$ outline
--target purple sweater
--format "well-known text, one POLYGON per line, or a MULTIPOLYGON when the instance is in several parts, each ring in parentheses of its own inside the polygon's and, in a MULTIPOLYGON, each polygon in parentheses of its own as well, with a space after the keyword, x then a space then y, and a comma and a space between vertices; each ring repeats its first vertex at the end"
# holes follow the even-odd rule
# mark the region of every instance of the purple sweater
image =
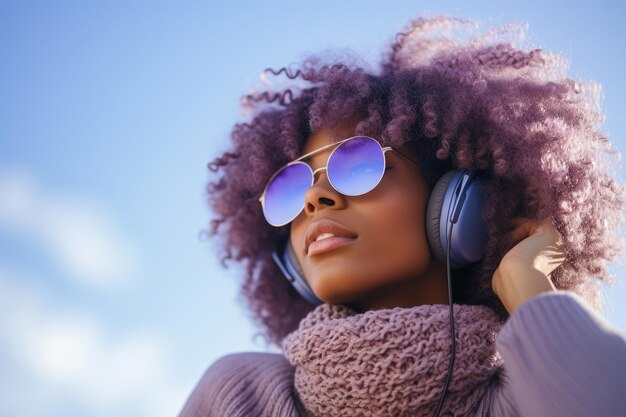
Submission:
MULTIPOLYGON (((476 416, 505 417, 522 416, 545 417, 579 417, 626 416, 626 336, 600 316, 577 294, 566 290, 539 294, 519 306, 507 320, 496 337, 496 346, 504 362, 505 378, 483 398, 476 416)), ((298 398, 293 383, 294 369, 282 354, 248 352, 225 355, 209 367, 188 399, 179 417, 307 416, 298 398)))

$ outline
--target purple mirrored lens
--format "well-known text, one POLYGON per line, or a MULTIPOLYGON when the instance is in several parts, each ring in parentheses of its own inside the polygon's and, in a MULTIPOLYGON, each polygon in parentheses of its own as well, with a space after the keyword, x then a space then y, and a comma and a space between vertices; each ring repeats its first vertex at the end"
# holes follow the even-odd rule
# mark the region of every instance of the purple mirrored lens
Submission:
POLYGON ((374 188, 383 176, 385 162, 383 153, 379 144, 374 139, 366 137, 356 137, 338 146, 332 154, 328 162, 328 177, 332 185, 340 192, 346 195, 360 195, 368 192, 374 188))
POLYGON ((273 178, 266 191, 264 205, 264 215, 269 223, 276 226, 285 224, 292 220, 297 216, 304 206, 305 192, 313 183, 312 173, 308 165, 301 163, 296 163, 286 167, 273 178))

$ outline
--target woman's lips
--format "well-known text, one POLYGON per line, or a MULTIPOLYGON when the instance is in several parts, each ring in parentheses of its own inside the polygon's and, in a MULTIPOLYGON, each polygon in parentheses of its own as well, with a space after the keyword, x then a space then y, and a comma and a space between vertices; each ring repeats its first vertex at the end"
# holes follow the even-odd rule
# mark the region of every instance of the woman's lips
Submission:
POLYGON ((317 241, 311 242, 308 249, 308 256, 312 256, 327 252, 350 243, 356 240, 356 238, 349 238, 345 237, 333 236, 317 241))

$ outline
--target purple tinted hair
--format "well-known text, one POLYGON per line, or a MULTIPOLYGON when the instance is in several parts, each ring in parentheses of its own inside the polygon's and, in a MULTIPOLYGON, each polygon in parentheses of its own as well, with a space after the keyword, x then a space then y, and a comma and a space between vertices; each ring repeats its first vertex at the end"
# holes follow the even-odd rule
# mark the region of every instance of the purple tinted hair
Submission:
POLYGON ((565 240, 567 260, 550 275, 557 289, 572 290, 585 298, 600 313, 603 309, 599 283, 613 283, 614 277, 607 267, 608 261, 619 261, 626 242, 620 233, 625 217, 626 187, 613 179, 621 157, 600 129, 603 119, 599 102, 599 86, 593 82, 583 83, 565 77, 566 60, 539 49, 526 49, 503 39, 520 31, 512 26, 479 34, 474 23, 449 17, 416 18, 394 39, 377 72, 357 65, 309 58, 297 68, 264 71, 264 75, 285 76, 286 86, 254 92, 243 97, 243 106, 251 118, 232 127, 230 149, 207 165, 217 177, 206 186, 208 203, 215 215, 207 234, 219 237, 222 265, 232 259, 245 267, 240 296, 266 340, 278 346, 281 339, 296 328, 303 316, 313 308, 291 286, 270 257, 275 244, 289 237, 289 224, 276 229, 265 222, 258 199, 271 175, 284 164, 300 156, 304 142, 311 133, 323 127, 335 127, 357 119, 355 134, 377 137, 383 145, 397 147, 408 142, 417 152, 430 188, 449 169, 478 167, 489 178, 484 216, 489 231, 486 256, 481 262, 453 272, 455 303, 490 305, 504 320, 508 313, 492 290, 491 277, 505 253, 514 245, 503 237, 511 226, 510 219, 519 216, 552 221, 565 240))

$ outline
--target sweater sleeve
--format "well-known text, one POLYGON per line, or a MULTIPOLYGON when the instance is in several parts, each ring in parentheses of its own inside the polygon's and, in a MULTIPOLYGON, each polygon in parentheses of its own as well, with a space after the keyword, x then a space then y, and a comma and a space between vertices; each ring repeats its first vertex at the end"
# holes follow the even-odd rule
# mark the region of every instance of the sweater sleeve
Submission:
POLYGON ((626 406, 626 336, 599 315, 576 293, 559 290, 537 295, 519 306, 508 319, 496 337, 496 346, 503 359, 504 369, 504 381, 494 393, 490 415, 499 417, 524 416, 543 417, 575 417, 592 416, 596 417, 625 415, 626 406))
POLYGON ((255 352, 233 353, 222 357, 210 366, 194 389, 178 417, 247 417, 251 416, 268 417, 298 417, 306 415, 293 386, 293 368, 282 354, 255 352))

